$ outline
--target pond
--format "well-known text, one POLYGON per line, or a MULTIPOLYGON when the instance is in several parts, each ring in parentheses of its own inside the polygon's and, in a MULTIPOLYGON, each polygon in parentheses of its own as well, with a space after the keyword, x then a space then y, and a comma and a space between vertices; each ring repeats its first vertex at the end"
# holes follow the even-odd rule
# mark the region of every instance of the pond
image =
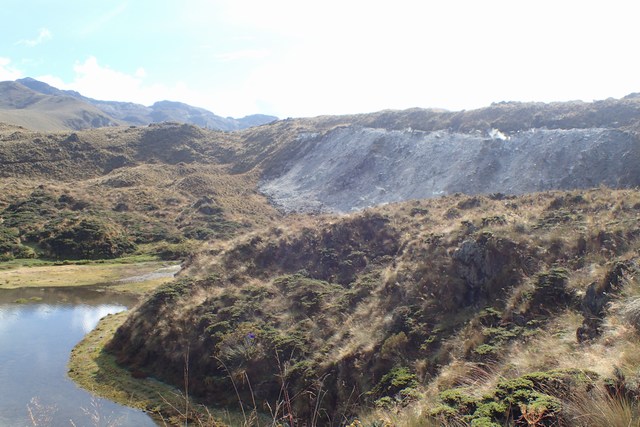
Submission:
POLYGON ((11 290, 0 290, 0 426, 67 426, 134 427, 157 426, 145 413, 96 397, 79 387, 67 377, 67 364, 71 350, 97 323, 103 316, 123 311, 136 302, 132 297, 89 288, 59 288, 37 289, 26 288, 11 290))

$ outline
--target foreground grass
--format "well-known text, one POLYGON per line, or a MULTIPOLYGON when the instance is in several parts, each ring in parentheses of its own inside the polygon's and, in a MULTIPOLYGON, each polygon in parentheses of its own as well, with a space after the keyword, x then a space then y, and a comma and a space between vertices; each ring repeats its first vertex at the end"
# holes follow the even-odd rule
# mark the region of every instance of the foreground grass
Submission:
POLYGON ((84 286, 117 282, 122 281, 122 283, 111 286, 114 290, 126 292, 143 293, 156 287, 163 283, 172 279, 171 277, 152 277, 148 280, 142 280, 126 281, 130 278, 142 278, 146 275, 150 275, 163 267, 174 266, 178 264, 156 261, 125 263, 117 262, 63 265, 47 264, 32 264, 26 265, 14 264, 9 268, 0 269, 0 289, 11 289, 29 287, 55 287, 84 286))
POLYGON ((114 315, 109 315, 102 319, 93 331, 88 334, 72 351, 68 366, 70 378, 83 388, 95 394, 121 404, 147 412, 161 425, 185 425, 185 421, 194 425, 207 426, 242 425, 242 418, 235 414, 195 404, 185 397, 184 393, 171 386, 150 378, 134 378, 132 372, 119 366, 114 357, 103 350, 119 326, 126 320, 128 312, 122 312, 114 315))

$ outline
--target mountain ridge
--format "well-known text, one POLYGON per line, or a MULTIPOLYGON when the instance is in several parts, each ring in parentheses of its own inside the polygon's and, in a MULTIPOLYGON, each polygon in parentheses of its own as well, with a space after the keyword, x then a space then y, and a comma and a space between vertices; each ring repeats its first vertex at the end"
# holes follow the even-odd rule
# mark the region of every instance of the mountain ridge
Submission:
POLYGON ((148 107, 143 105, 130 102, 108 101, 92 99, 72 90, 60 90, 46 83, 28 77, 11 82, 0 82, 0 102, 5 108, 0 109, 0 121, 15 123, 43 131, 60 130, 78 130, 103 126, 126 125, 144 125, 164 121, 174 121, 192 124, 207 128, 228 131, 238 130, 267 123, 278 119, 273 116, 259 114, 251 115, 239 119, 218 116, 205 109, 171 101, 159 101, 148 107), (35 99, 44 100, 54 104, 65 104, 69 117, 64 117, 59 108, 49 107, 44 102, 36 109, 32 107, 28 121, 22 118, 14 111, 22 105, 6 101, 11 96, 25 100, 31 99, 33 104, 35 99))
POLYGON ((37 92, 17 82, 0 82, 0 120, 37 130, 73 130, 94 127, 113 126, 123 124, 110 117, 94 106, 67 95, 50 95, 37 92))

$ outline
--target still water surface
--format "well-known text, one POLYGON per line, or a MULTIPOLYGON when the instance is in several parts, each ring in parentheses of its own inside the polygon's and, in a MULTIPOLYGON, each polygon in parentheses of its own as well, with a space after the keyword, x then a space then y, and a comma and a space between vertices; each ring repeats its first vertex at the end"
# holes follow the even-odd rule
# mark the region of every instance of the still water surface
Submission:
POLYGON ((65 288, 46 289, 30 289, 0 290, 0 426, 34 426, 29 416, 29 407, 36 417, 49 418, 51 422, 47 424, 42 419, 40 424, 53 426, 80 427, 88 426, 149 427, 157 425, 146 414, 93 396, 75 385, 67 376, 67 364, 71 350, 97 323, 99 319, 105 315, 122 311, 136 302, 127 296, 108 293, 93 289, 65 288), (22 297, 30 301, 21 304, 14 302, 22 297))

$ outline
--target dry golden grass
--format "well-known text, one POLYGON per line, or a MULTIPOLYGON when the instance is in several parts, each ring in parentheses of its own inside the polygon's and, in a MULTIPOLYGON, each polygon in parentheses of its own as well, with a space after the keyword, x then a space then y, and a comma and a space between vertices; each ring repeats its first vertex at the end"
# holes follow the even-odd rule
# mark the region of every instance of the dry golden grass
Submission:
MULTIPOLYGON (((376 410, 359 418, 364 422, 385 420, 389 425, 408 426, 444 425, 423 415, 439 403, 437 396, 440 391, 453 387, 464 386, 473 390, 476 397, 493 388, 501 380, 540 370, 587 367, 605 377, 611 377, 615 366, 630 374, 638 371, 640 350, 631 331, 613 316, 607 326, 605 335, 595 342, 579 345, 575 339, 575 331, 582 321, 582 316, 571 310, 557 316, 539 332, 526 340, 511 343, 503 350, 501 359, 492 364, 478 363, 465 360, 464 355, 481 341, 473 342, 478 332, 462 330, 450 339, 451 361, 440 369, 437 376, 425 375, 426 367, 416 360, 411 366, 426 383, 422 389, 423 397, 409 408, 399 406, 391 410, 376 410)), ((406 281, 408 272, 412 269, 412 259, 424 250, 426 241, 435 233, 443 234, 445 244, 453 245, 465 236, 454 220, 445 218, 446 204, 440 200, 421 202, 419 206, 429 206, 428 227, 424 218, 409 218, 396 211, 407 207, 389 206, 379 210, 389 215, 398 216, 397 227, 405 230, 403 248, 394 266, 388 265, 380 272, 381 279, 377 289, 382 289, 387 284, 406 281)), ((318 353, 317 358, 330 365, 346 358, 373 352, 384 339, 384 333, 390 318, 379 308, 384 296, 373 293, 377 296, 358 306, 353 313, 322 326, 336 331, 323 343, 334 350, 327 355, 318 353)), ((552 226, 551 230, 535 231, 536 220, 544 214, 544 209, 528 209, 527 232, 517 227, 517 217, 502 227, 493 225, 490 230, 495 233, 508 233, 509 238, 541 247, 560 239, 560 246, 573 247, 570 224, 552 226)), ((580 293, 591 283, 600 280, 609 271, 611 260, 609 254, 589 254, 583 266, 572 270, 569 286, 580 293)), ((256 232, 250 236, 219 244, 210 245, 211 254, 202 253, 191 268, 191 272, 203 276, 219 267, 220 257, 240 241, 245 242, 256 236, 264 236, 265 232, 256 232)), ((289 218, 281 225, 277 235, 289 239, 306 229, 324 227, 337 221, 346 220, 353 216, 344 216, 339 219, 328 217, 312 218, 289 218)), ((271 313, 278 313, 278 323, 284 325, 291 324, 282 301, 273 300, 263 307, 271 313)), ((201 293, 182 308, 196 307, 204 302, 208 294, 201 293)), ((554 254, 543 254, 538 269, 546 263, 555 262, 554 254)), ((501 202, 485 201, 491 212, 497 212, 501 202)), ((464 218, 477 224, 486 212, 482 212, 479 218, 467 213, 464 218)), ((518 292, 531 291, 532 281, 525 281, 518 292)), ((622 192, 613 197, 627 197, 636 195, 622 192)), ((603 405, 616 408, 617 403, 604 401, 603 405)), ((535 196, 518 199, 524 205, 535 196)), ((608 218, 601 218, 593 223, 606 224, 608 218)), ((632 256, 629 252, 620 254, 620 259, 632 256)), ((249 280, 253 287, 261 283, 254 279, 249 280)), ((600 425, 594 415, 589 422, 600 425)), ((327 334, 321 334, 312 339, 322 339, 327 334)), ((246 268, 235 273, 247 274, 246 268)), ((595 228, 587 231, 592 234, 596 232, 595 228)), ((610 215, 604 210, 600 216, 610 215)), ((565 265, 572 266, 570 258, 565 265)), ((515 306, 507 301, 506 306, 515 306)))
POLYGON ((567 398, 564 403, 567 416, 572 426, 581 427, 640 427, 640 407, 636 399, 620 396, 613 396, 601 387, 597 387, 589 392, 582 392, 567 398))

